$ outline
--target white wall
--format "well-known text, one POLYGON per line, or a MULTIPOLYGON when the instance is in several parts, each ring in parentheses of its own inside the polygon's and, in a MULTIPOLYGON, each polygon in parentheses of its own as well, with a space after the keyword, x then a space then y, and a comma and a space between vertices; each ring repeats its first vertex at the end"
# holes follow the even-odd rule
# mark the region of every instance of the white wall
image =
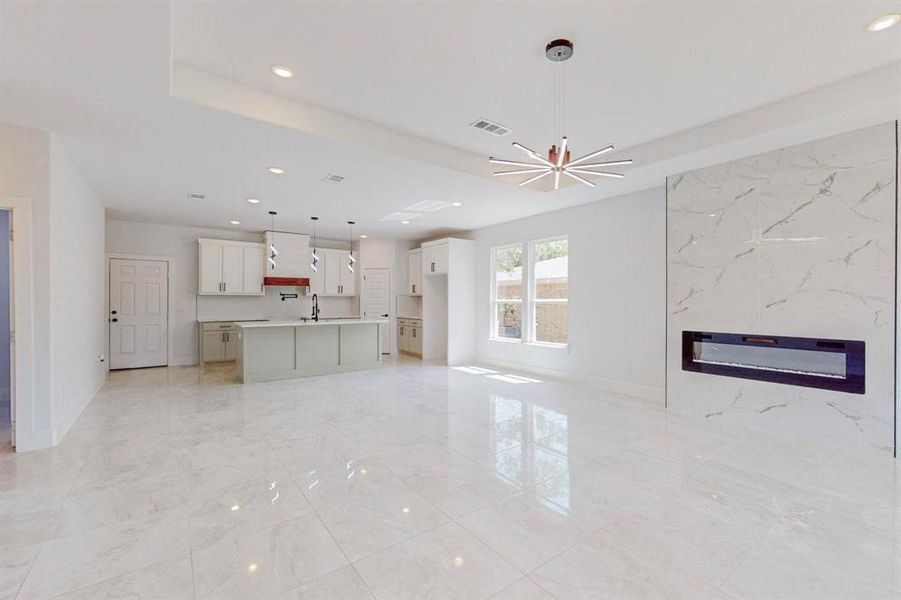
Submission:
POLYGON ((17 444, 20 451, 57 444, 103 383, 104 367, 97 357, 104 352, 103 265, 104 209, 67 157, 66 152, 54 134, 0 123, 0 194, 29 199, 32 273, 26 274, 31 286, 33 322, 32 393, 30 398, 17 399, 17 444))
POLYGON ((107 367, 99 358, 106 353, 104 291, 104 208, 67 156, 66 151, 55 136, 50 137, 50 187, 51 209, 50 218, 51 342, 52 397, 54 444, 59 442, 103 384, 107 367))
MULTIPOLYGON (((198 262, 198 248, 197 239, 201 237, 255 242, 261 240, 261 233, 164 225, 107 219, 106 226, 106 254, 127 254, 171 257, 169 323, 171 339, 169 365, 189 365, 198 363, 197 319, 212 319, 231 320, 261 318, 307 316, 311 311, 311 299, 303 296, 285 301, 280 300, 279 291, 290 291, 283 288, 268 288, 264 297, 227 297, 197 296, 198 262)), ((357 315, 358 311, 356 300, 343 298, 320 298, 320 308, 322 317, 357 315)), ((347 248, 347 243, 323 240, 321 247, 347 248)))
POLYGON ((500 362, 594 378, 599 385, 662 402, 664 381, 665 311, 665 190, 657 188, 485 228, 475 231, 477 272, 475 329, 477 358, 482 361, 500 362), (562 349, 490 340, 490 253, 492 247, 566 234, 569 240, 569 345, 562 349))

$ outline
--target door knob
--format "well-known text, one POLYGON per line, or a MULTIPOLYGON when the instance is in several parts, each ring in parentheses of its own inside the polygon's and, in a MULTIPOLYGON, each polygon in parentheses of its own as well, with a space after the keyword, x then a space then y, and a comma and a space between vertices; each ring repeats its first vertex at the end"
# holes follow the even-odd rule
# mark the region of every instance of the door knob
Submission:
POLYGON ((383 314, 380 316, 385 317, 389 317, 389 314, 385 313, 387 314, 383 314))
POLYGON ((111 313, 112 315, 116 315, 117 313, 117 311, 116 310, 112 310, 111 313))
POLYGON ((114 323, 118 322, 118 319, 117 318, 113 318, 110 320, 114 323))

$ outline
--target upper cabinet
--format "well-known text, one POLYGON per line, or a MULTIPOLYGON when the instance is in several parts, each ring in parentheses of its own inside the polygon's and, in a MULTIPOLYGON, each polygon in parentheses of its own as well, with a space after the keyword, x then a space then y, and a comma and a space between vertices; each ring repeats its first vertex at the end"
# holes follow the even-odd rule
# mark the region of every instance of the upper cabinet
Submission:
POLYGON ((416 249, 408 251, 408 288, 407 293, 411 295, 418 296, 422 296, 422 274, 423 270, 422 259, 422 249, 416 249))
POLYGON ((447 274, 448 270, 448 240, 439 240, 434 242, 429 242, 422 245, 421 266, 421 273, 425 275, 430 275, 447 274))
POLYGON ((264 244, 199 238, 198 295, 264 295, 263 279, 265 254, 264 244))
POLYGON ((356 273, 350 271, 347 267, 347 250, 317 248, 320 259, 317 272, 310 274, 310 294, 314 293, 320 296, 356 296, 356 273))
POLYGON ((274 231, 265 231, 265 246, 267 253, 270 245, 274 246, 278 254, 275 260, 277 266, 273 267, 266 261, 265 277, 310 278, 312 271, 310 267, 311 255, 310 257, 309 235, 274 231))

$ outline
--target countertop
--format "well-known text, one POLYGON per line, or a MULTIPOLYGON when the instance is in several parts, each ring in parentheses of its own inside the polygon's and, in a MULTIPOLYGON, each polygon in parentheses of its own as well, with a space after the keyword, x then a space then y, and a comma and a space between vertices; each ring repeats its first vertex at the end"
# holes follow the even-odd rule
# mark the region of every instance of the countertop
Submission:
POLYGON ((318 321, 296 319, 275 319, 267 321, 243 322, 237 322, 236 326, 243 329, 269 327, 286 327, 309 326, 331 325, 376 324, 389 323, 388 319, 356 319, 340 318, 328 319, 322 318, 318 321))
MULTIPOLYGON (((245 319, 211 318, 197 319, 197 322, 202 324, 207 323, 258 323, 263 322, 299 320, 302 319, 299 317, 276 317, 272 318, 245 319)), ((321 320, 359 320, 360 316, 342 316, 340 317, 320 317, 321 320)))

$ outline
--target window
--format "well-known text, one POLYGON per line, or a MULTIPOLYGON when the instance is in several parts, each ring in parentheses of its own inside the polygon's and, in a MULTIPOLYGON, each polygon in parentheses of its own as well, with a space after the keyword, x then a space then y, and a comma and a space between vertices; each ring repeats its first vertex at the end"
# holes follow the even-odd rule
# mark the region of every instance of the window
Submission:
POLYGON ((492 338, 514 340, 529 343, 566 344, 568 336, 568 241, 566 237, 559 237, 492 249, 492 284, 493 288, 492 307, 493 319, 492 338))
POLYGON ((568 242, 566 238, 531 242, 530 254, 532 267, 530 268, 533 305, 533 323, 531 341, 562 344, 567 343, 568 321, 568 242))
POLYGON ((523 261, 522 246, 509 246, 494 249, 493 253, 494 273, 494 326, 493 337, 511 339, 522 339, 523 269, 523 261))

